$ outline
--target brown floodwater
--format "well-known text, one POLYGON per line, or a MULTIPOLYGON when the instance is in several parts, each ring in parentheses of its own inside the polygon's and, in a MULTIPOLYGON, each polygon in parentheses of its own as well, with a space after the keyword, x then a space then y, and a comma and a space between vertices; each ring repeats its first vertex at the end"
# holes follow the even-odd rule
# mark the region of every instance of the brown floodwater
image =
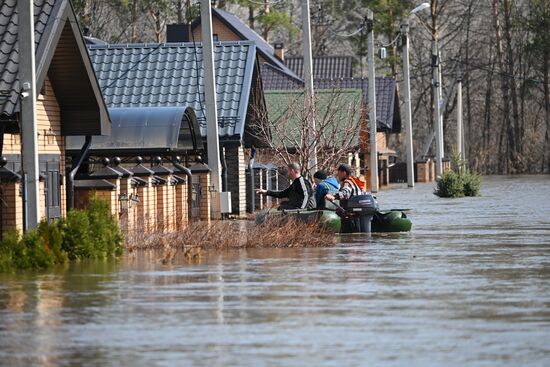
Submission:
POLYGON ((177 255, 173 265, 161 265, 159 253, 144 253, 116 262, 82 264, 45 274, 29 273, 0 277, 0 366, 76 366, 173 366, 177 365, 222 366, 550 366, 550 176, 484 177, 481 198, 439 199, 432 194, 433 184, 420 184, 414 190, 399 188, 379 193, 378 198, 382 208, 410 208, 414 226, 411 234, 341 236, 339 245, 329 248, 297 249, 262 249, 209 253, 200 263, 190 264, 177 255))

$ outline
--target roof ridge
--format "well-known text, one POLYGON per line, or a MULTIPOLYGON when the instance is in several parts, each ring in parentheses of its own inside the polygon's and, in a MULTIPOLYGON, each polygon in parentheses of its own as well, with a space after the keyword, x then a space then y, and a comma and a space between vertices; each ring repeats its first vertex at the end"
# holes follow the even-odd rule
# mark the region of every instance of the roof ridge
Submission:
MULTIPOLYGON (((158 47, 162 48, 177 47, 202 47, 202 42, 165 42, 163 43, 114 43, 112 44, 108 43, 104 45, 88 45, 88 49, 121 49, 125 48, 129 49, 136 48, 151 48, 158 47)), ((248 45, 251 46, 255 45, 254 41, 246 40, 241 40, 239 41, 222 41, 214 42, 214 46, 248 45)))

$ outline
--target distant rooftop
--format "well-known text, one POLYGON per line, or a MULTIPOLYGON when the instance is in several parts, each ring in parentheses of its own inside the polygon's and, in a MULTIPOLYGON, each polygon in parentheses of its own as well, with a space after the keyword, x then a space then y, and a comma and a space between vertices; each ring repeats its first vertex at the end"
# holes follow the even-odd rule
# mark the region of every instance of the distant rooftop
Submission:
MULTIPOLYGON (((352 69, 352 56, 313 56, 313 79, 327 79, 350 78, 353 76, 352 69)), ((285 57, 285 63, 288 68, 292 70, 298 77, 303 78, 304 74, 303 57, 285 57)))
MULTIPOLYGON (((401 121, 400 112, 397 95, 397 83, 395 79, 388 77, 376 77, 376 101, 377 123, 379 131, 394 132, 401 132, 401 121)), ((365 105, 368 110, 368 90, 369 80, 366 78, 342 78, 338 79, 315 79, 314 82, 315 87, 321 89, 358 89, 362 90, 365 105)))

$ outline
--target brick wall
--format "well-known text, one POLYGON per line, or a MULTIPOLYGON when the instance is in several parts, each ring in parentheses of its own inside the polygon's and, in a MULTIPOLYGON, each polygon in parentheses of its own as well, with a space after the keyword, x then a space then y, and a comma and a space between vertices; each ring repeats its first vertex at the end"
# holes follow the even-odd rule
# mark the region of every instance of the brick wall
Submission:
MULTIPOLYGON (((224 24, 215 17, 213 17, 212 26, 213 30, 213 34, 218 34, 218 41, 237 41, 241 40, 238 35, 237 35, 224 24)), ((196 27, 193 32, 194 39, 196 42, 200 42, 202 40, 201 29, 200 27, 196 27)))

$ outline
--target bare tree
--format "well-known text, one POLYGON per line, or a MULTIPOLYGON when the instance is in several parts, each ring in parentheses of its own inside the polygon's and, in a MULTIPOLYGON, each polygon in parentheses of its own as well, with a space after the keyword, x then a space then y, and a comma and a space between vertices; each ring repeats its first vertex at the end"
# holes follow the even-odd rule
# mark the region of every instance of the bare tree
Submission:
POLYGON ((254 135, 266 147, 276 160, 282 163, 298 162, 303 168, 304 173, 309 172, 314 168, 309 166, 311 161, 310 156, 313 144, 317 144, 318 164, 317 168, 331 170, 339 163, 347 161, 348 153, 360 152, 368 155, 368 147, 361 142, 368 142, 368 130, 366 124, 366 115, 360 91, 354 90, 333 90, 317 91, 315 99, 316 123, 315 131, 311 132, 310 121, 314 112, 312 108, 305 108, 303 91, 267 92, 268 108, 267 113, 262 113, 259 120, 251 126, 254 135))

